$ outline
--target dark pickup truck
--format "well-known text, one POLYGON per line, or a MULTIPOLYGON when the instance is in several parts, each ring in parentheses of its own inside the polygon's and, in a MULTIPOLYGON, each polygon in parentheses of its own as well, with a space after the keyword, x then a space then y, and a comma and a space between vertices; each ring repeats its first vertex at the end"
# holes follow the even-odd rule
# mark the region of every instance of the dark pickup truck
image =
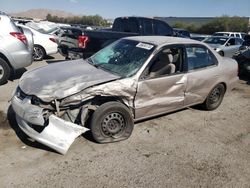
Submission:
POLYGON ((173 29, 166 22, 159 20, 150 18, 138 17, 120 17, 116 18, 111 29, 103 30, 88 30, 80 28, 74 27, 63 28, 64 32, 61 35, 58 40, 58 49, 60 53, 68 59, 86 58, 90 56, 104 47, 120 38, 132 36, 143 35, 154 35, 173 36, 174 34, 173 29))

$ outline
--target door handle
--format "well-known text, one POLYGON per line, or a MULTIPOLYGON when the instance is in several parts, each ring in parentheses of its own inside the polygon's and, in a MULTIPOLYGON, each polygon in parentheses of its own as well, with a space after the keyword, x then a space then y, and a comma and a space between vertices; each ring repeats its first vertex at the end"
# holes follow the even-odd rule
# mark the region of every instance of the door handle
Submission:
POLYGON ((180 85, 185 83, 183 81, 179 81, 174 84, 176 85, 180 85))

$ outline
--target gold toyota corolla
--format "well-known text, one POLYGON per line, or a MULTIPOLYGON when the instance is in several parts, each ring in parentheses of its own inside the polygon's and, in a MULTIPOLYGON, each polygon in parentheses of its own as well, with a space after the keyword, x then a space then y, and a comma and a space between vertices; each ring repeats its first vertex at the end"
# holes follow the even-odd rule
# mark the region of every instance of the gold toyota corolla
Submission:
POLYGON ((238 80, 237 74, 239 69, 235 60, 222 57, 206 44, 189 39, 159 36, 144 36, 142 37, 130 37, 119 40, 101 50, 86 60, 65 61, 53 64, 27 72, 23 75, 12 99, 12 106, 16 114, 16 118, 19 126, 30 137, 54 149, 60 153, 65 154, 75 138, 79 136, 89 128, 95 140, 100 143, 114 142, 126 139, 132 134, 134 122, 194 105, 201 104, 202 109, 213 110, 220 105, 226 91, 230 91, 238 80))

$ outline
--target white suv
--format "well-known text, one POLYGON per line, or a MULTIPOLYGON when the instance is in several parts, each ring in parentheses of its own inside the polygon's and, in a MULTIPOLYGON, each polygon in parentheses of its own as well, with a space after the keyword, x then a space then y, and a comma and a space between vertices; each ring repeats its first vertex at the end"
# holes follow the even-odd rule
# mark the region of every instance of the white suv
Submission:
POLYGON ((215 36, 220 36, 235 37, 244 39, 244 37, 246 34, 247 33, 239 32, 216 32, 212 35, 215 36))
POLYGON ((10 75, 10 72, 14 70, 28 66, 32 63, 33 59, 32 57, 33 47, 33 38, 32 34, 29 30, 25 29, 21 32, 11 19, 11 18, 4 13, 0 12, 0 29, 1 27, 0 34, 0 85, 6 83, 10 75))

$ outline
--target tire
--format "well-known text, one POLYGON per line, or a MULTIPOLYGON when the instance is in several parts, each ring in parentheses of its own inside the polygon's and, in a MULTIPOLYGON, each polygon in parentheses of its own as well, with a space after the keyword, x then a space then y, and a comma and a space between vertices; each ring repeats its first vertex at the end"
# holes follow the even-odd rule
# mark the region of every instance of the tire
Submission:
POLYGON ((217 52, 223 57, 224 57, 224 52, 222 51, 217 52))
POLYGON ((5 84, 7 81, 10 75, 10 68, 6 61, 1 58, 0 59, 0 85, 5 84))
POLYGON ((202 105, 202 108, 209 111, 214 110, 219 107, 223 99, 225 92, 225 86, 223 84, 219 84, 215 86, 209 94, 206 99, 202 105))
POLYGON ((129 138, 132 133, 134 125, 134 124, 131 113, 128 108, 124 105, 118 102, 107 102, 98 107, 91 117, 90 128, 93 138, 99 143, 108 143, 120 141, 129 138))
POLYGON ((43 60, 44 56, 45 58, 46 53, 44 49, 42 49, 44 48, 38 45, 34 45, 33 54, 33 60, 35 61, 39 61, 43 60))

